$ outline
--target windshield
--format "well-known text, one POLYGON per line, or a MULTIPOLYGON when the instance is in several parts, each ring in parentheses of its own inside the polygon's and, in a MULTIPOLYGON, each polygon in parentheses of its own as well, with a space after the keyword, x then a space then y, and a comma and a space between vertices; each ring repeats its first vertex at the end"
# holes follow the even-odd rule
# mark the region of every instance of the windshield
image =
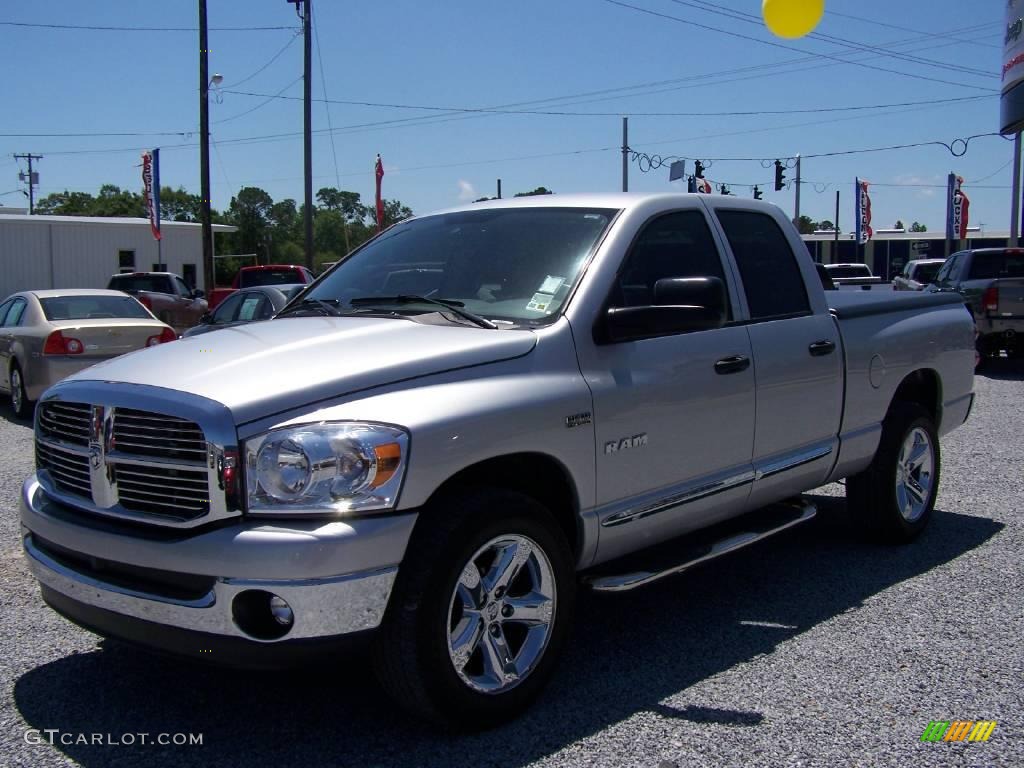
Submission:
MULTIPOLYGON (((416 296, 459 303, 466 310, 489 320, 532 324, 550 321, 558 314, 594 248, 618 211, 605 209, 565 208, 495 208, 425 217, 397 225, 337 266, 305 298, 349 304, 350 300, 382 297, 381 305, 387 305, 386 297, 416 296)), ((437 305, 404 303, 401 311, 437 312, 437 305)), ((363 301, 356 304, 365 308, 369 302, 363 301)))
POLYGON ((296 269, 259 269, 261 270, 241 271, 240 286, 243 288, 261 286, 291 285, 302 281, 302 273, 296 269))
POLYGON ((136 299, 126 296, 83 295, 41 298, 40 302, 46 319, 50 321, 107 318, 129 318, 152 319, 150 314, 136 299))

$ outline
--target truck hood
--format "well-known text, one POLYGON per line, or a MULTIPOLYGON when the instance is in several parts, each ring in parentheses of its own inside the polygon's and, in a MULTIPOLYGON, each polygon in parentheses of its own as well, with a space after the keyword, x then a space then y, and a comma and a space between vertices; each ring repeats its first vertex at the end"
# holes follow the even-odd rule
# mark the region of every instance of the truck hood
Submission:
POLYGON ((532 351, 536 340, 533 332, 423 324, 405 319, 338 317, 292 317, 237 326, 157 346, 98 364, 71 376, 65 381, 103 381, 145 385, 189 392, 227 405, 240 424, 311 403, 422 376, 519 357, 532 351))

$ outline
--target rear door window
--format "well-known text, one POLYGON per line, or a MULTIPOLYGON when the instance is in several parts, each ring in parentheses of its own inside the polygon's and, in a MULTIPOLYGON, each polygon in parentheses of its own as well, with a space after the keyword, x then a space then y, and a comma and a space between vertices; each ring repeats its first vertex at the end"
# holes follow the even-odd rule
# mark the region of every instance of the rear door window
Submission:
POLYGON ((212 319, 213 323, 218 324, 232 322, 243 299, 243 295, 235 294, 230 296, 221 303, 216 310, 212 319))
POLYGON ((5 317, 3 323, 3 327, 15 327, 19 325, 27 305, 25 299, 19 298, 14 300, 5 317))
POLYGON ((810 314, 811 310, 803 277, 792 249, 782 230, 771 216, 753 211, 718 209, 716 213, 737 262, 752 320, 763 320, 810 314))

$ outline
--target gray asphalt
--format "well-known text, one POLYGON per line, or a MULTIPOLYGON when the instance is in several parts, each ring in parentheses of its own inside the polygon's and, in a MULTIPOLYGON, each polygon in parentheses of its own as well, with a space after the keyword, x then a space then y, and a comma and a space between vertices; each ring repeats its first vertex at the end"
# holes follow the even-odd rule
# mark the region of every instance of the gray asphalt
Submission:
POLYGON ((975 380, 979 400, 969 423, 945 439, 941 490, 933 523, 916 544, 897 548, 866 544, 850 529, 838 485, 816 491, 823 513, 811 524, 637 593, 612 598, 583 596, 573 643, 549 691, 527 716, 501 729, 470 736, 449 736, 409 720, 382 697, 360 657, 339 658, 333 668, 297 673, 250 673, 207 668, 107 643, 66 622, 43 606, 19 552, 16 497, 32 463, 31 430, 0 409, 0 689, 0 766, 127 766, 270 765, 343 766, 503 766, 1024 766, 1024 533, 1022 452, 1024 448, 1024 364, 1003 362, 975 380), (988 743, 922 743, 919 739, 930 720, 997 720, 998 724, 988 743), (202 746, 118 745, 137 733, 202 733, 202 746), (27 744, 27 730, 57 729, 71 744, 27 744), (73 743, 96 732, 113 744, 73 743))

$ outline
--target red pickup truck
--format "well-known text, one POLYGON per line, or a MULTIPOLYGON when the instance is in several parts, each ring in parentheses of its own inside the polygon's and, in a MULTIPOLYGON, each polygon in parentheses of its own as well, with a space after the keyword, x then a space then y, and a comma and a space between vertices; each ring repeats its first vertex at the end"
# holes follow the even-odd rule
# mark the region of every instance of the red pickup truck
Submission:
POLYGON ((245 267, 241 268, 234 278, 231 287, 214 288, 208 297, 209 310, 212 310, 228 296, 242 288, 271 285, 281 285, 308 284, 313 282, 314 278, 313 274, 303 266, 295 265, 264 265, 245 267))

